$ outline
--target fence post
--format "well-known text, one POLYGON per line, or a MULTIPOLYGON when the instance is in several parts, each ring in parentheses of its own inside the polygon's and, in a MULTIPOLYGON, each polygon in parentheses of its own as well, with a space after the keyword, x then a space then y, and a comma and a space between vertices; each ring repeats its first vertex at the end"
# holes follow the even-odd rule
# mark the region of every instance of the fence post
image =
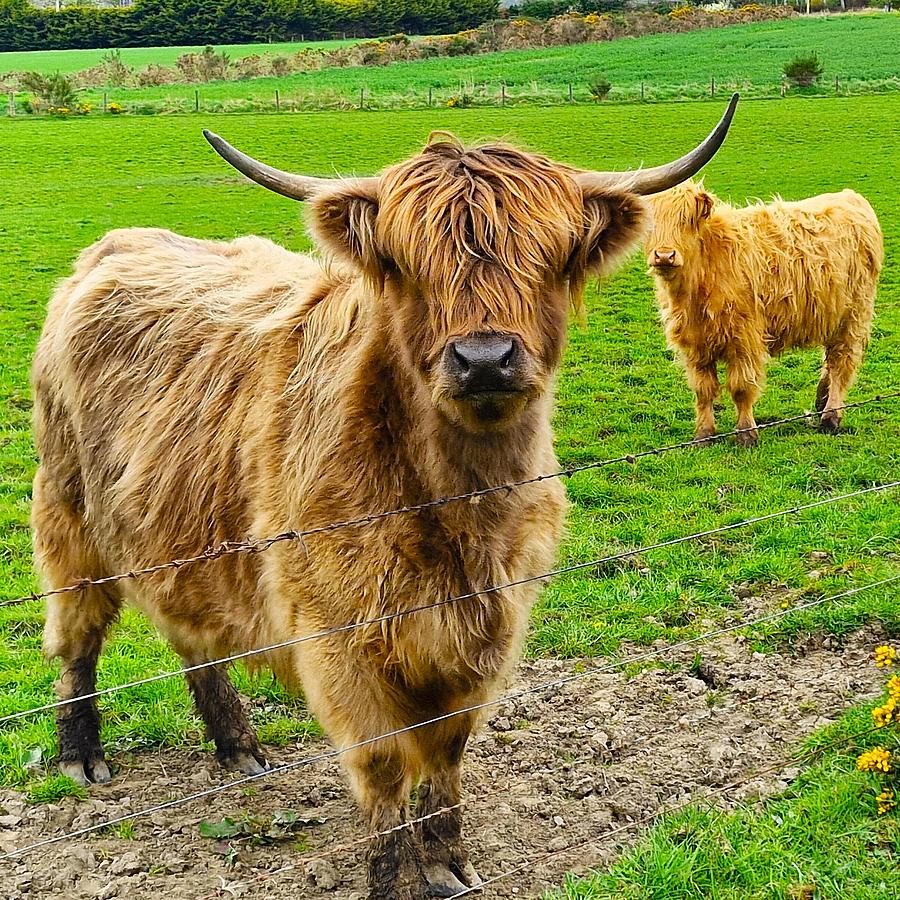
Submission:
POLYGON ((711 80, 710 89, 711 97, 715 97, 715 80, 714 76, 711 76, 711 80))
POLYGON ((433 88, 429 86, 428 95, 428 108, 432 107, 433 103, 433 88))
POLYGON ((195 105, 194 103, 195 112, 199 112, 199 90, 195 90, 195 105))
POLYGON ((501 106, 505 106, 506 98, 506 88, 505 83, 501 83, 501 106))
POLYGON ((359 107, 361 110, 365 108, 365 88, 361 86, 360 90, 360 94, 359 107))
POLYGON ((568 88, 568 97, 570 102, 574 102, 573 84, 569 81, 568 88))
POLYGON ((786 84, 783 80, 781 83, 780 94, 783 99, 786 95, 786 84))
POLYGON ((108 93, 104 91, 103 98, 103 103, 102 108, 104 113, 106 113, 108 108, 108 93))
POLYGON ((280 99, 279 90, 275 88, 275 104, 276 112, 280 112, 280 99))
POLYGON ((835 92, 838 93, 839 91, 839 78, 836 74, 835 77, 834 82, 835 92))

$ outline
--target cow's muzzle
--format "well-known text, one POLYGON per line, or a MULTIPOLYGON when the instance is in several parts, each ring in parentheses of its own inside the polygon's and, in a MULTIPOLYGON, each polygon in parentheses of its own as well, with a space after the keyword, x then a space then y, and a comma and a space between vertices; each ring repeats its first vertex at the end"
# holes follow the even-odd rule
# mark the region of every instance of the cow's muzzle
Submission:
POLYGON ((648 259, 648 263, 652 268, 663 269, 673 269, 681 266, 682 262, 681 257, 677 250, 668 248, 657 248, 650 253, 648 259))
POLYGON ((470 334, 450 340, 445 347, 441 361, 443 380, 455 402, 467 407, 466 419, 473 418, 484 424, 497 423, 507 418, 514 408, 521 407, 527 387, 527 352, 520 338, 512 334, 486 332, 470 334))
POLYGON ((514 335, 489 332, 471 334, 448 342, 443 355, 443 365, 445 374, 454 386, 454 396, 458 399, 464 399, 479 395, 490 394, 519 393, 523 388, 525 350, 520 339, 514 335))

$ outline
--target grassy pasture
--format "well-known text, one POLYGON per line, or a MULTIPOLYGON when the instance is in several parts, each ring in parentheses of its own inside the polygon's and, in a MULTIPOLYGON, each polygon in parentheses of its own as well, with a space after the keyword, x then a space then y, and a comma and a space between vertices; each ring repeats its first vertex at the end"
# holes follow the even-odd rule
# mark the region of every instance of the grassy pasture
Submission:
MULTIPOLYGON (((309 246, 295 207, 232 176, 199 136, 200 119, 167 118, 89 119, 78 121, 0 119, 0 146, 6 169, 0 183, 0 344, 0 600, 33 589, 27 520, 34 456, 30 438, 27 370, 49 292, 79 250, 111 228, 138 225, 169 227, 193 236, 225 239, 253 231, 300 250, 309 246)), ((572 656, 613 654, 623 641, 642 643, 687 637, 738 612, 733 588, 749 583, 764 593, 786 585, 797 597, 828 593, 896 573, 900 539, 896 495, 887 493, 645 556, 638 564, 566 576, 547 589, 536 611, 529 653, 572 656), (829 552, 829 562, 811 561, 812 550, 829 552)), ((581 474, 568 483, 573 506, 562 563, 576 562, 890 480, 900 471, 900 399, 848 413, 846 432, 830 439, 802 424, 762 432, 760 448, 743 452, 729 443, 581 474)), ((449 127, 467 139, 501 135, 575 164, 625 168, 674 156, 705 134, 721 110, 709 104, 635 107, 529 109, 203 118, 202 123, 275 165, 313 172, 370 172, 420 147, 431 129, 449 127)), ((851 400, 900 387, 900 194, 888 161, 899 157, 900 96, 743 103, 729 141, 707 171, 707 186, 736 200, 779 192, 789 199, 850 185, 868 196, 881 217, 888 247, 878 315, 869 354, 851 400)), ((560 386, 556 423, 558 452, 563 465, 608 457, 687 439, 692 433, 691 397, 665 346, 655 316, 651 282, 637 257, 599 291, 590 289, 587 328, 573 325, 560 386)), ((202 733, 183 686, 175 679, 104 699, 105 739, 111 752, 200 742, 202 733)), ((52 700, 52 670, 40 660, 40 606, 0 609, 0 715, 52 700)), ((811 628, 837 633, 876 618, 900 634, 897 593, 879 589, 797 617, 755 635, 763 649, 811 628)), ((125 616, 100 663, 100 687, 178 666, 172 655, 137 615, 125 616)), ((820 357, 813 351, 790 354, 770 367, 768 388, 757 409, 761 421, 810 409, 820 357)), ((265 676, 239 675, 240 688, 267 701, 257 721, 264 741, 286 743, 317 726, 265 676)), ((24 762, 35 747, 49 757, 55 748, 50 716, 29 719, 0 731, 0 780, 27 784, 24 762)), ((734 412, 726 403, 720 414, 720 428, 733 427, 734 412)), ((850 820, 866 816, 860 803, 850 820)))
MULTIPOLYGON (((639 96, 641 82, 646 82, 648 99, 705 96, 713 76, 721 87, 738 86, 748 95, 773 95, 779 90, 783 63, 799 54, 816 51, 827 67, 821 91, 833 90, 833 77, 839 76, 845 90, 865 82, 869 89, 900 87, 900 13, 803 18, 675 34, 622 39, 610 42, 497 53, 471 57, 441 58, 374 67, 331 68, 279 78, 260 78, 242 82, 216 82, 199 86, 202 102, 211 108, 254 98, 270 107, 277 88, 284 104, 330 95, 356 104, 360 89, 365 88, 373 103, 403 104, 404 98, 419 105, 432 87, 439 101, 463 92, 462 84, 489 85, 490 100, 496 103, 500 82, 506 82, 510 96, 560 102, 567 98, 570 82, 578 99, 588 100, 587 81, 602 73, 614 84, 610 99, 639 96)), ((109 89, 110 100, 170 110, 193 109, 195 85, 167 85, 158 87, 109 89)), ((102 97, 102 90, 84 92, 84 98, 97 103, 102 97)), ((32 68, 39 63, 22 61, 19 67, 32 68)), ((29 58, 43 61, 42 54, 28 54, 29 58)), ((0 54, 0 72, 6 67, 0 54)))
MULTIPOLYGON (((15 71, 35 71, 48 74, 58 71, 64 74, 70 74, 99 64, 108 49, 68 49, 64 50, 24 51, 10 51, 0 53, 0 72, 15 71)), ((219 45, 216 50, 227 54, 234 60, 253 55, 268 55, 273 56, 298 52, 306 48, 326 50, 353 43, 353 41, 333 40, 335 41, 262 43, 253 44, 219 45)), ((203 45, 191 46, 163 47, 127 47, 121 49, 122 60, 126 65, 142 68, 152 63, 169 66, 174 65, 178 57, 185 53, 202 51, 203 45)))

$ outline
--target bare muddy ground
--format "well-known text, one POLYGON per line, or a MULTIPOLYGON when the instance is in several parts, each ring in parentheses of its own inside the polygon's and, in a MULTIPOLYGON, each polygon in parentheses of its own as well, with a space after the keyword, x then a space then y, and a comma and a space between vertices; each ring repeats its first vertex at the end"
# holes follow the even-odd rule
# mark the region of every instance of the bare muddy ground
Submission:
MULTIPOLYGON (((828 723, 856 701, 877 694, 881 680, 868 659, 879 635, 867 629, 843 640, 811 640, 787 653, 761 655, 729 637, 703 645, 700 679, 688 673, 696 649, 689 647, 666 658, 680 665, 627 677, 619 672, 594 675, 517 700, 495 710, 468 749, 464 773, 467 830, 473 859, 483 878, 495 876, 540 855, 596 837, 587 847, 558 855, 486 888, 486 897, 529 897, 561 882, 564 872, 606 865, 640 830, 620 828, 660 808, 736 780, 788 755, 799 739, 828 723)), ((204 898, 364 898, 364 845, 310 862, 306 860, 365 836, 336 759, 254 782, 252 796, 239 788, 135 822, 133 836, 106 833, 38 849, 20 859, 0 861, 0 896, 12 900, 49 897, 148 900, 200 900, 204 898), (200 835, 199 823, 251 815, 267 831, 279 810, 290 810, 300 821, 273 829, 292 836, 262 845, 239 837, 218 840, 200 835)), ((56 833, 92 824, 223 782, 227 777, 205 753, 166 751, 113 760, 118 769, 111 785, 91 788, 88 801, 32 806, 11 790, 0 792, 0 853, 56 833)), ((591 666, 590 662, 539 660, 524 663, 510 689, 533 687, 591 666)), ((719 803, 726 805, 783 790, 799 769, 791 764, 778 773, 758 777, 719 803)), ((328 748, 323 740, 272 752, 276 763, 313 755, 328 748)))

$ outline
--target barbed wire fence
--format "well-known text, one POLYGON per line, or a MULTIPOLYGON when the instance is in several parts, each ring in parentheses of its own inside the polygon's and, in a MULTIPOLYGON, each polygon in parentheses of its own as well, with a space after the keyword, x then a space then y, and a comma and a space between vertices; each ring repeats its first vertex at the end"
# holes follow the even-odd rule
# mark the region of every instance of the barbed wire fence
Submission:
POLYGON ((807 610, 870 590, 900 582, 900 573, 826 597, 808 601, 785 610, 781 610, 709 631, 697 636, 666 646, 631 655, 622 659, 596 666, 456 710, 336 748, 276 766, 261 772, 243 776, 218 785, 84 827, 42 839, 1 855, 0 861, 16 858, 37 849, 90 834, 130 821, 189 804, 260 780, 317 763, 334 759, 353 751, 464 715, 469 715, 500 706, 511 701, 568 685, 596 675, 612 672, 620 668, 660 658, 682 649, 700 644, 713 638, 776 621, 788 615, 807 610))
MULTIPOLYGON (((568 467, 554 472, 449 496, 432 499, 421 503, 399 507, 303 530, 289 530, 267 538, 226 541, 206 548, 196 555, 180 558, 95 579, 83 578, 71 584, 0 601, 0 609, 62 594, 80 591, 92 586, 103 586, 204 562, 208 562, 239 553, 262 553, 279 543, 290 542, 303 543, 308 538, 345 529, 366 526, 381 520, 431 509, 462 501, 477 501, 487 496, 558 478, 568 478, 578 473, 601 468, 620 463, 634 463, 639 460, 686 448, 712 444, 727 438, 753 431, 760 431, 804 420, 813 420, 819 414, 807 411, 768 422, 759 423, 753 428, 742 428, 720 433, 703 438, 669 444, 650 449, 568 467)), ((841 412, 900 397, 900 390, 895 390, 833 408, 841 412)))
MULTIPOLYGON (((36 849, 85 836, 122 823, 188 804, 252 782, 333 758, 359 748, 461 715, 469 715, 542 691, 558 688, 577 680, 660 657, 725 634, 779 620, 784 617, 900 581, 900 573, 826 597, 818 598, 780 611, 710 631, 665 647, 631 656, 369 738, 352 744, 303 758, 85 827, 42 839, 1 855, 0 860, 17 858, 36 849)), ((502 584, 492 586, 366 620, 354 622, 184 668, 105 688, 84 696, 50 703, 0 717, 0 725, 28 716, 212 666, 220 665, 358 628, 370 626, 572 572, 598 567, 666 547, 670 547, 859 497, 897 489, 900 481, 892 481, 680 536, 502 584)), ((267 538, 224 543, 208 548, 200 554, 98 579, 82 579, 73 584, 0 602, 4 608, 99 585, 151 575, 161 571, 211 561, 236 553, 262 553, 276 544, 291 541, 305 546, 304 539, 348 528, 363 527, 389 517, 417 512, 456 502, 478 502, 482 497, 618 463, 629 463, 675 450, 718 441, 752 429, 737 429, 697 441, 686 441, 574 466, 530 478, 415 504, 303 530, 289 531, 267 538)), ((318 855, 275 871, 272 876, 325 856, 349 851, 375 839, 457 809, 462 803, 430 813, 384 832, 375 833, 335 846, 318 855)), ((485 881, 484 886, 521 872, 526 867, 574 850, 596 839, 607 840, 614 832, 607 832, 583 842, 540 856, 485 881)), ((757 431, 813 418, 815 414, 806 412, 757 425, 757 431)), ((842 409, 857 408, 900 396, 899 390, 843 405, 842 409)), ((622 832, 654 819, 658 812, 619 828, 622 832)), ((697 799, 693 798, 667 811, 676 810, 697 799)), ((726 786, 714 790, 708 796, 728 790, 726 786)))
POLYGON ((19 718, 67 706, 72 704, 207 668, 226 664, 369 626, 380 625, 411 615, 448 606, 479 597, 591 568, 596 568, 656 550, 671 547, 817 508, 830 505, 854 498, 890 490, 900 487, 900 481, 894 481, 827 498, 661 541, 597 558, 568 565, 532 576, 486 587, 418 606, 389 613, 379 616, 330 628, 164 673, 46 704, 0 717, 0 725, 19 718))

